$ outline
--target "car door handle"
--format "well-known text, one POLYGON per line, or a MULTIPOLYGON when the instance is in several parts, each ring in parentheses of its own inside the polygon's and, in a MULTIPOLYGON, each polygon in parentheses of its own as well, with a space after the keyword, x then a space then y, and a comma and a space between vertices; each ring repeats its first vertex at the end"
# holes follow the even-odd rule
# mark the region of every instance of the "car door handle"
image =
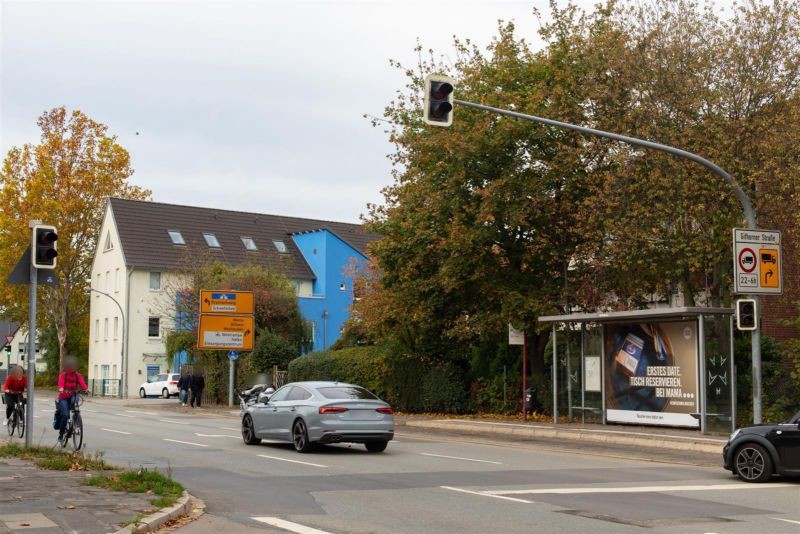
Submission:
POLYGON ((291 407, 290 411, 295 412, 296 412, 296 407, 291 407))

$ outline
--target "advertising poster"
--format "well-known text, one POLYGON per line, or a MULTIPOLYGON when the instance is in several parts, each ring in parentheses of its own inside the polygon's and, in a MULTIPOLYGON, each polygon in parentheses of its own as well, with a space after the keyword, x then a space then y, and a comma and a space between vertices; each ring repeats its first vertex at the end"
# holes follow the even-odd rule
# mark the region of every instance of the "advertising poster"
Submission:
POLYGON ((657 323, 606 325, 604 336, 605 352, 607 421, 614 422, 689 427, 699 427, 699 419, 692 415, 699 412, 699 395, 697 389, 697 326, 695 321, 657 323))

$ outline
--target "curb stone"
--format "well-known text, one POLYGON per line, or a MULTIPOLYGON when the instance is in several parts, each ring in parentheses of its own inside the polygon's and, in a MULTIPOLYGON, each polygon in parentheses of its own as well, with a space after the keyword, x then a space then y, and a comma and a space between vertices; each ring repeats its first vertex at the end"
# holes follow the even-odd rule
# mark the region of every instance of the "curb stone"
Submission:
POLYGON ((630 436, 622 434, 604 433, 575 429, 566 430, 551 428, 493 425, 475 425, 468 422, 462 423, 458 420, 434 421, 406 420, 404 425, 408 427, 482 435, 501 434, 519 437, 560 439, 564 440, 603 443, 622 445, 631 445, 656 449, 684 450, 712 454, 721 454, 724 441, 705 438, 693 439, 688 437, 683 439, 666 437, 655 435, 651 438, 640 436, 630 436))
POLYGON ((189 514, 195 508, 203 509, 204 506, 201 501, 184 490, 183 494, 173 506, 158 511, 152 514, 147 516, 138 522, 127 526, 115 532, 115 534, 134 534, 154 532, 169 522, 189 514))

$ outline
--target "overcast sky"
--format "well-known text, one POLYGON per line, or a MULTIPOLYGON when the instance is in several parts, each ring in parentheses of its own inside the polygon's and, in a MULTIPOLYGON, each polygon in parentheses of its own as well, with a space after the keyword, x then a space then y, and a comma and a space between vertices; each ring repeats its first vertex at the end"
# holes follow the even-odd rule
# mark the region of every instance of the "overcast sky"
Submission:
POLYGON ((405 79, 387 63, 391 57, 413 65, 415 40, 452 58, 452 36, 469 37, 482 46, 489 43, 499 19, 516 21, 520 34, 537 44, 538 22, 532 13, 534 5, 547 12, 547 1, 376 1, 144 2, 48 2, 3 0, 0 27, 2 50, 1 141, 2 155, 12 146, 39 140, 35 119, 45 110, 62 105, 79 109, 107 125, 131 155, 135 172, 133 182, 152 190, 156 201, 356 222, 368 203, 381 203, 380 189, 391 182, 386 155, 392 150, 382 129, 372 127, 362 114, 379 115, 405 79))

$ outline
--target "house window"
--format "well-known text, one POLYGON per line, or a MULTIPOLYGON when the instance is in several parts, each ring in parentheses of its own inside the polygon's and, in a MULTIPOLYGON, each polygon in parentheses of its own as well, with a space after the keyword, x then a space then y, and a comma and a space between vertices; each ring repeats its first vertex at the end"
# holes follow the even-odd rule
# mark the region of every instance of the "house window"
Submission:
POLYGON ((96 319, 95 324, 95 342, 98 342, 100 337, 100 326, 99 319, 96 319))
POLYGON ((113 244, 111 239, 110 232, 108 232, 106 238, 104 246, 104 253, 113 249, 113 244))
POLYGON ((203 236, 207 244, 211 248, 222 248, 215 234, 211 233, 203 233, 203 236))
MULTIPOLYGON (((96 282, 96 287, 98 290, 102 289, 101 286, 101 275, 99 272, 96 277, 97 281, 96 282)), ((99 298, 100 295, 99 294, 95 296, 99 298)))
POLYGON ((161 272, 150 272, 149 286, 150 290, 156 291, 161 289, 161 272))
POLYGON ((119 292, 120 284, 120 269, 116 267, 115 274, 115 292, 119 292))
POLYGON ((160 338, 160 317, 149 317, 148 322, 148 338, 160 338))
POLYGON ((109 322, 108 318, 105 318, 104 321, 104 340, 106 340, 108 339, 109 327, 109 322))
POLYGON ((180 231, 174 230, 167 230, 172 243, 178 245, 186 245, 185 241, 180 231))
POLYGON ((346 284, 343 282, 339 284, 339 290, 342 291, 346 291, 346 284))
POLYGON ((247 251, 256 251, 257 247, 253 238, 252 237, 248 237, 243 236, 241 239, 247 251))
POLYGON ((105 285, 104 290, 108 291, 109 289, 110 291, 110 271, 106 271, 105 276, 105 285))
POLYGON ((287 253, 288 249, 284 241, 280 240, 273 240, 273 243, 276 249, 279 253, 287 253))
POLYGON ((118 339, 119 319, 118 315, 114 317, 113 328, 113 333, 114 339, 118 339))

